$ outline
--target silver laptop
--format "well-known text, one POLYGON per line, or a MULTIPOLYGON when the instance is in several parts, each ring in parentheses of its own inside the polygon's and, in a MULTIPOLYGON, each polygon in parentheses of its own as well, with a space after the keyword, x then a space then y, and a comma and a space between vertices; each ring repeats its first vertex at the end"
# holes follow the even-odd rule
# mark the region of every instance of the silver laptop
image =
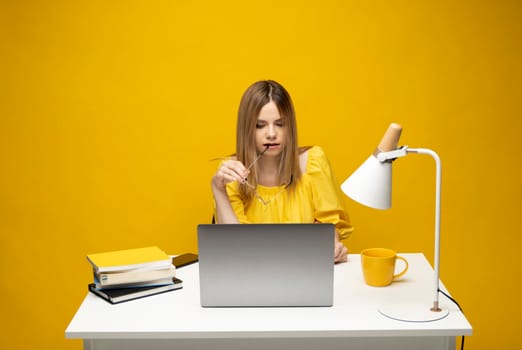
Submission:
POLYGON ((205 307, 275 307, 298 306, 331 306, 333 302, 334 242, 335 228, 333 224, 203 224, 198 226, 198 242, 200 291, 201 305, 205 307))

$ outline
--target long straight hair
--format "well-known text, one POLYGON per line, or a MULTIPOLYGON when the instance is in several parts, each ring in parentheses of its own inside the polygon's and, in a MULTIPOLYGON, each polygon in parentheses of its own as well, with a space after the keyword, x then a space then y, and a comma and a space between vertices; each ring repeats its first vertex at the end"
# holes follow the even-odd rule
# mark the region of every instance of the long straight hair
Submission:
MULTIPOLYGON (((295 189, 295 185, 301 176, 301 172, 299 164, 299 151, 297 139, 297 127, 294 107, 290 96, 284 87, 275 81, 271 80, 265 80, 254 83, 247 89, 243 95, 239 106, 236 133, 236 155, 237 159, 247 166, 252 163, 258 155, 257 152, 255 139, 256 124, 262 107, 268 103, 273 101, 277 107, 283 122, 286 142, 282 151, 278 177, 278 181, 280 185, 285 185, 291 190, 295 189)), ((249 185, 243 184, 240 185, 240 194, 247 205, 254 196, 254 190, 257 186, 257 173, 258 175, 257 163, 250 170, 250 174, 247 180, 249 185)))

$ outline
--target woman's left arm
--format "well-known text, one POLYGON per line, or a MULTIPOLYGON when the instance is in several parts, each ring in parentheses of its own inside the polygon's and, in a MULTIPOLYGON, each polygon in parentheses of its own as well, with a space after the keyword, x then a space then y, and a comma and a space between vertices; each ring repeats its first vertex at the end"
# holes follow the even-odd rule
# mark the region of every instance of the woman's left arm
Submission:
POLYGON ((317 146, 310 150, 314 153, 309 154, 309 160, 307 172, 311 176, 313 197, 315 212, 315 221, 335 224, 336 229, 334 258, 335 263, 347 261, 348 248, 341 241, 347 238, 353 230, 349 217, 345 209, 340 190, 332 171, 328 160, 322 149, 317 146))

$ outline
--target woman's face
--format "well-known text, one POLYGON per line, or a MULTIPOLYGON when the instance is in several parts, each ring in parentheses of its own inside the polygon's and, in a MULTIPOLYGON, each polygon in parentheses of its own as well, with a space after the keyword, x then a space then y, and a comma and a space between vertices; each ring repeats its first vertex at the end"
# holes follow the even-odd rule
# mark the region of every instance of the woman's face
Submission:
POLYGON ((255 133, 256 141, 256 148, 259 153, 264 151, 267 146, 269 146, 265 153, 265 156, 277 156, 281 154, 285 145, 286 137, 286 129, 282 118, 276 105, 273 101, 271 101, 263 106, 259 114, 256 124, 256 129, 255 133))

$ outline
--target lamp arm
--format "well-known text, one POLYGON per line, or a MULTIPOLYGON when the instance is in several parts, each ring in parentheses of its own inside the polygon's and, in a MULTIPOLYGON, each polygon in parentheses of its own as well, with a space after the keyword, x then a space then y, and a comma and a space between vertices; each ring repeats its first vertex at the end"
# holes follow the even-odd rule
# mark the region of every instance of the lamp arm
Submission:
POLYGON ((408 150, 408 146, 402 146, 394 150, 383 152, 378 149, 376 153, 374 154, 378 160, 382 163, 386 162, 387 161, 392 161, 400 157, 403 157, 407 155, 408 150))
POLYGON ((441 160, 437 153, 432 150, 423 148, 408 148, 406 152, 411 153, 426 154, 434 158, 436 165, 436 188, 435 211, 435 237, 434 260, 434 276, 434 304, 430 311, 441 311, 439 304, 439 295, 440 251, 440 227, 441 205, 441 160))

